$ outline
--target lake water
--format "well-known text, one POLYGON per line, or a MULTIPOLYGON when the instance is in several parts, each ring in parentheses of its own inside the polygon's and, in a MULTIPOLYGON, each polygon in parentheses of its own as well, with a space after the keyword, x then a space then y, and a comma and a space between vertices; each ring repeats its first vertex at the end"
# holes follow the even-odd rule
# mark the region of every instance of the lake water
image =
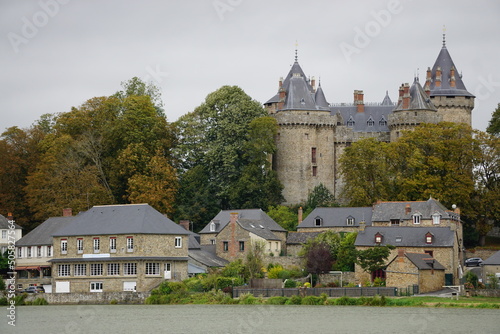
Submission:
MULTIPOLYGON (((491 333, 500 334, 500 310, 496 309, 429 308, 389 307, 331 306, 213 305, 74 305, 68 306, 50 305, 48 306, 23 306, 16 308, 16 327, 9 326, 7 317, 3 316, 0 323, 0 333, 66 333, 70 334, 89 333, 193 333, 271 333, 275 334, 310 333, 436 333, 491 333)), ((6 309, 1 314, 7 314, 6 309)))

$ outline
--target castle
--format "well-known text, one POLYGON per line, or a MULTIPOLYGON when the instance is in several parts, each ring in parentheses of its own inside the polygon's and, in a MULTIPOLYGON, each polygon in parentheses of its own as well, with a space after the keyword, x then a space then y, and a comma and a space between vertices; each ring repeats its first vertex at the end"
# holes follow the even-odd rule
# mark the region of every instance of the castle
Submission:
POLYGON ((392 101, 387 93, 381 103, 365 103, 363 90, 355 90, 353 104, 343 104, 328 103, 320 82, 316 85, 316 79, 306 77, 295 54, 295 61, 285 79, 280 78, 278 93, 263 104, 268 113, 276 119, 279 127, 276 142, 277 150, 272 159, 273 169, 277 171, 280 180, 283 185, 284 204, 297 204, 306 202, 308 195, 316 186, 323 184, 338 200, 342 186, 342 182, 339 172, 339 159, 344 149, 352 143, 364 138, 372 137, 385 142, 395 141, 401 135, 401 131, 411 129, 422 123, 438 123, 442 121, 471 124, 471 115, 475 96, 468 92, 456 67, 446 47, 446 41, 443 33, 443 44, 433 67, 427 69, 424 87, 420 83, 417 76, 411 86, 407 83, 400 86, 397 104, 392 101))

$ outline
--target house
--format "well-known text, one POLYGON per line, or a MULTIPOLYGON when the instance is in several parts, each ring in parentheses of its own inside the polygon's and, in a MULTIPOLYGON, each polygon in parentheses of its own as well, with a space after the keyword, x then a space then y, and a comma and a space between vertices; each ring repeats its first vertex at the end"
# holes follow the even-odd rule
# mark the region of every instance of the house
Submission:
POLYGON ((487 283, 488 281, 488 275, 495 275, 500 281, 500 251, 498 251, 492 255, 488 258, 482 262, 482 272, 483 282, 487 283))
MULTIPOLYGON (((359 231, 355 243, 356 250, 364 250, 372 247, 390 245, 395 246, 388 258, 388 263, 402 252, 407 253, 420 253, 434 259, 443 265, 446 280, 444 285, 457 285, 462 275, 462 269, 458 261, 459 257, 457 234, 449 227, 437 227, 433 226, 425 227, 401 226, 371 226, 359 231)), ((377 271, 370 274, 365 272, 356 264, 355 269, 356 275, 356 279, 361 282, 372 280, 376 277, 386 278, 386 271, 382 270, 377 271)))
POLYGON ((51 283, 52 275, 52 265, 48 261, 53 259, 53 234, 73 220, 71 209, 63 209, 63 217, 51 217, 38 226, 22 238, 16 244, 16 254, 17 290, 23 289, 29 286, 33 286, 42 285, 46 292, 52 292, 52 287, 51 283))
POLYGON ((406 288, 409 286, 419 285, 419 293, 423 293, 441 290, 445 282, 445 267, 427 253, 414 253, 406 252, 401 249, 396 256, 387 264, 386 273, 386 285, 391 287, 406 288))
POLYGON ((287 238, 286 242, 287 256, 298 256, 304 245, 308 240, 313 239, 323 232, 289 232, 287 238))
POLYGON ((88 292, 149 291, 165 280, 181 280, 188 277, 188 242, 189 232, 147 204, 131 204, 127 205, 115 205, 95 206, 77 216, 67 225, 56 232, 53 239, 54 258, 48 261, 52 264, 54 293, 72 292, 77 293, 88 292))
POLYGON ((299 232, 310 232, 314 231, 319 232, 330 230, 342 234, 358 231, 360 224, 364 224, 366 226, 372 226, 372 207, 329 207, 327 208, 316 208, 298 225, 297 230, 299 232))
POLYGON ((22 227, 18 225, 14 222, 13 217, 10 212, 7 217, 0 214, 0 249, 2 256, 6 252, 9 246, 15 244, 22 236, 22 227))
POLYGON ((243 209, 241 210, 222 210, 199 232, 201 237, 201 245, 215 245, 216 255, 229 261, 235 260, 239 258, 244 258, 252 244, 259 241, 265 244, 265 252, 270 255, 278 256, 285 251, 286 239, 287 231, 278 224, 264 212, 260 209, 243 209))

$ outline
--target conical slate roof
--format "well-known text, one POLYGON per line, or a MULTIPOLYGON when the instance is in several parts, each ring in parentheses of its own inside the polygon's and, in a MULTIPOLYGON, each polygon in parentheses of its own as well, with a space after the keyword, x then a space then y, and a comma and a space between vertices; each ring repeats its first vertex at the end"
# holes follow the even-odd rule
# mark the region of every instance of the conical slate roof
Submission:
POLYGON ((315 98, 316 106, 319 108, 325 108, 325 110, 329 110, 329 105, 327 101, 323 91, 321 87, 321 83, 319 83, 315 94, 315 98))
POLYGON ((392 107, 393 103, 389 96, 388 91, 386 91, 386 94, 381 104, 382 105, 384 106, 391 105, 392 107))
POLYGON ((443 95, 450 96, 468 96, 473 97, 475 96, 468 92, 462 80, 461 75, 454 64, 452 59, 446 47, 445 41, 443 39, 443 45, 431 71, 430 96, 437 96, 443 95), (441 83, 439 87, 436 86, 436 73, 439 67, 441 70, 441 83), (452 87, 450 83, 451 79, 450 73, 452 68, 455 70, 455 87, 452 87))

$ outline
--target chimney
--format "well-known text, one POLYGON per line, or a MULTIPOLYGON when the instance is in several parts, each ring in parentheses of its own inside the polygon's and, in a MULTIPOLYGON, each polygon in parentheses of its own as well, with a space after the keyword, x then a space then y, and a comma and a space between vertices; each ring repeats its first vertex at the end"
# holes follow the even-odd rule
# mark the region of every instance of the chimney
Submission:
POLYGON ((66 208, 62 210, 62 216, 65 217, 71 217, 72 215, 72 208, 66 208))
POLYGON ((356 101, 357 107, 357 112, 364 112, 364 94, 362 90, 358 90, 360 91, 357 91, 357 103, 356 101))
POLYGON ((405 210, 405 214, 407 215, 411 213, 411 206, 408 202, 408 204, 406 204, 405 210))
POLYGON ((398 104, 402 102, 403 98, 404 88, 403 89, 404 85, 405 84, 401 84, 401 87, 400 85, 399 89, 398 104))
POLYGON ((438 66, 436 70, 436 81, 435 86, 437 87, 441 87, 442 74, 441 67, 438 66))
POLYGON ((6 218, 7 218, 8 221, 13 221, 14 219, 13 218, 13 214, 10 212, 9 212, 6 218))
POLYGON ((179 223, 179 225, 183 227, 185 229, 189 231, 190 231, 190 221, 188 220, 180 220, 179 223))
POLYGON ((361 221, 359 224, 359 232, 363 232, 365 231, 366 223, 365 221, 361 221))
POLYGON ((239 217, 238 213, 234 212, 231 212, 230 215, 230 223, 233 224, 231 223, 236 223, 238 219, 238 215, 239 217))
POLYGON ((283 83, 283 77, 280 77, 279 80, 279 89, 282 87, 283 83))
POLYGON ((408 83, 405 83, 403 87, 403 104, 402 108, 405 109, 409 109, 410 105, 410 99, 409 88, 410 88, 408 83))
POLYGON ((398 262, 404 262, 405 250, 406 249, 402 249, 398 248, 398 262))
POLYGON ((314 93, 316 90, 315 83, 315 79, 314 75, 311 79, 311 86, 312 86, 314 93))
POLYGON ((428 67, 426 75, 426 80, 424 89, 428 96, 430 96, 430 91, 431 77, 431 71, 430 67, 428 67))
POLYGON ((453 89, 454 88, 456 87, 455 74, 455 69, 453 65, 450 71, 450 85, 453 89))
POLYGON ((299 207, 298 212, 298 224, 300 225, 303 220, 303 208, 301 207, 299 207))
POLYGON ((285 89, 282 86, 279 90, 279 95, 278 110, 282 110, 284 106, 284 104, 286 93, 285 89))

